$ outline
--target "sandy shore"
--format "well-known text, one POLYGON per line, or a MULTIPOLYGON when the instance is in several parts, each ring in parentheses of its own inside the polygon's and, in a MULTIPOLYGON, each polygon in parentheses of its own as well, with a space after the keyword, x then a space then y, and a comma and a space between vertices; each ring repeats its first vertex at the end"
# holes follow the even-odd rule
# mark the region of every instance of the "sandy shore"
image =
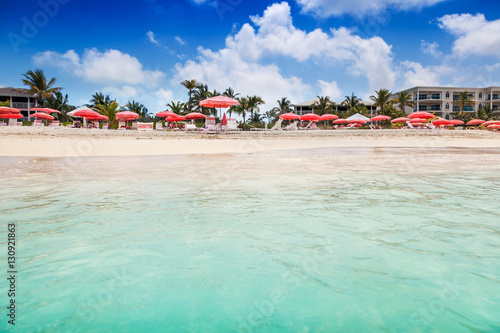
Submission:
POLYGON ((15 127, 0 127, 0 156, 25 156, 48 157, 83 156, 132 156, 145 155, 249 153, 268 150, 299 149, 334 147, 404 147, 427 148, 500 148, 500 134, 488 131, 470 130, 461 131, 453 130, 333 130, 282 132, 247 132, 222 135, 193 133, 156 131, 152 132, 122 131, 87 129, 15 127))

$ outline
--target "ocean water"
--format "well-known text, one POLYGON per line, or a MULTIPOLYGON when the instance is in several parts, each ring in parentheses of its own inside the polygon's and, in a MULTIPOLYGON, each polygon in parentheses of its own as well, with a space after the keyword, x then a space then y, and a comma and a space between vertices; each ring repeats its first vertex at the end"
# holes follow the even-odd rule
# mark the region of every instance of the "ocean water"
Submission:
MULTIPOLYGON (((16 330, 29 332, 500 332, 500 154, 493 150, 453 149, 415 149, 337 148, 240 154, 113 158, 74 158, 68 159, 0 158, 0 210, 2 234, 2 308, 7 307, 6 224, 15 222, 17 242, 16 330)), ((0 330, 11 329, 3 315, 0 330)))

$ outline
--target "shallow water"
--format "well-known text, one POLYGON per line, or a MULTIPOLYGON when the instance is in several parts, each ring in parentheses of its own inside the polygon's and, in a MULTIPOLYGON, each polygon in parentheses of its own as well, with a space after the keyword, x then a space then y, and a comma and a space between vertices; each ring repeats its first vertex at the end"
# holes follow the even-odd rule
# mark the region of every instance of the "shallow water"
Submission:
MULTIPOLYGON (((102 332, 106 331, 153 332, 335 332, 491 332, 500 330, 500 155, 496 150, 338 148, 243 154, 156 157, 61 159, 1 159, 0 212, 4 231, 8 222, 17 224, 18 268, 17 329, 33 332, 102 332)), ((7 275, 5 268, 0 274, 4 282, 7 275)), ((4 318, 0 328, 9 328, 4 318)))

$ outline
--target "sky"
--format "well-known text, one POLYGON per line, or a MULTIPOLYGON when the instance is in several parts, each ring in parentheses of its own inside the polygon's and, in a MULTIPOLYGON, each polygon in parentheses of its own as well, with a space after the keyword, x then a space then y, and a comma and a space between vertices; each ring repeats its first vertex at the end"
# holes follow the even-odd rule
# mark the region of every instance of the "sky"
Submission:
POLYGON ((396 92, 416 86, 440 86, 479 87, 500 86, 500 3, 495 1, 445 0, 294 0, 273 2, 256 0, 159 0, 103 1, 54 0, 24 1, 4 0, 0 25, 0 87, 22 87, 22 74, 29 70, 42 69, 48 78, 55 77, 56 83, 69 98, 70 104, 78 106, 88 103, 95 91, 108 94, 122 105, 133 99, 142 103, 153 113, 165 110, 170 101, 188 101, 188 91, 180 85, 180 81, 194 79, 221 93, 230 87, 242 95, 259 95, 265 102, 263 112, 276 106, 278 98, 286 97, 295 104, 321 96, 328 96, 339 103, 353 93, 365 101, 378 90, 384 88, 396 92))

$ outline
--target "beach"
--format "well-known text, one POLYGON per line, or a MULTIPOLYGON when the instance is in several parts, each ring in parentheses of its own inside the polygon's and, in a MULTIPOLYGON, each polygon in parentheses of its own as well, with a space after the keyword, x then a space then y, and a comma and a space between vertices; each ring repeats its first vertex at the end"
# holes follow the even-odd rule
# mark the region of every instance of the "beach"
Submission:
POLYGON ((274 150, 307 149, 335 147, 357 147, 446 148, 500 148, 500 133, 476 130, 331 130, 277 132, 245 132, 225 134, 212 134, 154 131, 150 132, 64 128, 2 127, 0 131, 0 156, 46 157, 105 156, 147 156, 181 154, 204 154, 249 153, 274 150))

